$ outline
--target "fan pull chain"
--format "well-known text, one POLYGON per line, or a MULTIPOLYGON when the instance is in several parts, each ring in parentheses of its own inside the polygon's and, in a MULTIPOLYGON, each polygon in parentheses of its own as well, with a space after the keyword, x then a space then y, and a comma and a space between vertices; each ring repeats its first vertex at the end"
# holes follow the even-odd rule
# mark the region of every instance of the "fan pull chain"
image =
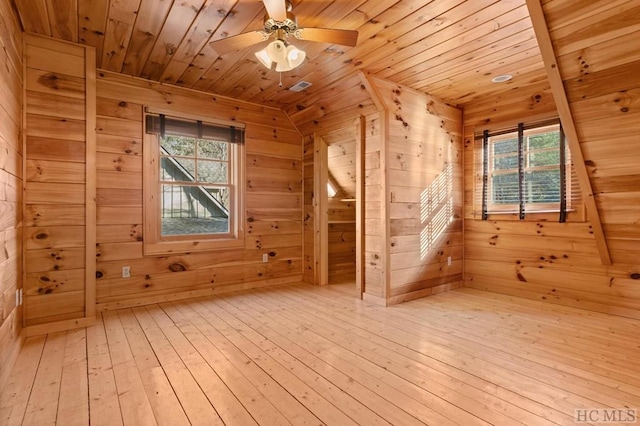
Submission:
POLYGON ((279 87, 282 87, 283 86, 282 79, 282 72, 280 72, 279 75, 280 78, 279 87))

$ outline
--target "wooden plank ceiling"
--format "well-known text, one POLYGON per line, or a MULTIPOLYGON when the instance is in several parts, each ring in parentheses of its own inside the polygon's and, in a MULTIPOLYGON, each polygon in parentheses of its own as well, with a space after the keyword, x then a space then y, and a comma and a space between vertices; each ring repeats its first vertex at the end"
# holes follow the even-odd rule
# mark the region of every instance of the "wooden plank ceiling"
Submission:
POLYGON ((302 66, 282 75, 283 87, 279 87, 279 73, 267 70, 255 60, 254 53, 265 44, 218 56, 209 45, 209 41, 261 28, 265 11, 261 0, 15 0, 25 30, 96 47, 99 68, 223 95, 279 108, 292 113, 307 107, 328 91, 336 92, 360 70, 442 98, 455 105, 463 105, 481 97, 492 96, 546 80, 546 75, 524 0, 430 0, 408 1, 386 0, 296 0, 291 3, 300 26, 354 29, 359 31, 358 45, 352 48, 322 43, 294 41, 296 46, 306 51, 307 58, 302 66), (314 84, 301 94, 286 89, 301 79, 314 84), (511 82, 500 84, 491 83, 491 78, 504 72, 515 76, 511 82))

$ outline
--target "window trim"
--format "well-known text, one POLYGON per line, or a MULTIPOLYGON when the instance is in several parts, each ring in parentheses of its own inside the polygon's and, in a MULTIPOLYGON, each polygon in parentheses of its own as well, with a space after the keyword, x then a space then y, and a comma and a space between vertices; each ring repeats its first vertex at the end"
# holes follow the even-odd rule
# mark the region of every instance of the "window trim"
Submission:
MULTIPOLYGON (((230 154, 233 153, 236 163, 231 172, 229 187, 236 189, 230 195, 231 199, 233 216, 230 220, 230 233, 218 235, 213 234, 161 236, 160 223, 160 194, 162 182, 160 178, 160 148, 159 135, 147 133, 146 124, 146 119, 143 119, 143 211, 144 228, 143 249, 144 255, 153 255, 220 250, 245 247, 245 187, 246 157, 244 144, 231 144, 230 154)), ((192 121, 202 121, 208 124, 231 126, 243 129, 245 125, 219 121, 210 118, 176 111, 168 111, 146 108, 143 118, 148 114, 165 114, 172 117, 192 121)))
MULTIPOLYGON (((523 146, 523 150, 521 154, 523 158, 521 165, 523 170, 518 167, 512 169, 500 170, 494 170, 494 163, 492 160, 496 158, 495 154, 492 154, 494 144, 511 138, 515 133, 516 137, 519 129, 515 129, 514 131, 493 136, 491 135, 487 145, 488 151, 488 159, 489 169, 487 172, 487 210, 489 214, 519 214, 520 210, 520 203, 522 203, 524 210, 527 214, 560 212, 560 202, 546 203, 528 203, 523 199, 523 195, 520 195, 520 201, 510 204, 500 204, 492 203, 490 194, 493 194, 493 176, 505 174, 521 173, 525 174, 530 171, 551 170, 560 169, 560 165, 531 167, 528 165, 530 149, 523 146)), ((531 127, 523 130, 524 141, 528 141, 528 135, 549 132, 552 128, 557 127, 559 133, 561 128, 558 124, 549 124, 536 127, 531 127)), ((566 177, 564 187, 570 186, 571 182, 570 177, 566 177)), ((571 200, 567 200, 567 210, 571 210, 571 200)), ((514 155, 521 155, 517 151, 514 155)), ((546 149, 546 151, 551 151, 551 149, 546 149)), ((537 153, 542 150, 536 150, 537 153)), ((560 146, 556 149, 560 150, 560 146)))
MULTIPOLYGON (((508 121, 497 123, 493 123, 489 126, 478 126, 473 129, 473 145, 472 158, 474 178, 472 209, 471 217, 477 220, 500 221, 520 221, 551 222, 559 220, 560 208, 556 205, 546 210, 527 211, 524 219, 520 219, 518 205, 513 209, 502 211, 490 211, 484 203, 490 195, 483 196, 483 192, 488 190, 489 185, 482 184, 488 177, 484 172, 484 164, 488 162, 489 158, 484 159, 488 152, 484 147, 484 136, 498 136, 504 134, 517 132, 518 122, 524 122, 524 130, 533 129, 557 124, 561 121, 556 117, 538 117, 528 120, 508 121)), ((570 167, 571 161, 567 162, 566 169, 566 190, 565 197, 567 202, 566 213, 562 220, 567 222, 582 223, 587 222, 585 203, 580 190, 576 189, 577 181, 571 170, 576 166, 570 167), (578 196, 573 196, 575 191, 578 196)), ((566 150, 570 145, 566 143, 566 150)))

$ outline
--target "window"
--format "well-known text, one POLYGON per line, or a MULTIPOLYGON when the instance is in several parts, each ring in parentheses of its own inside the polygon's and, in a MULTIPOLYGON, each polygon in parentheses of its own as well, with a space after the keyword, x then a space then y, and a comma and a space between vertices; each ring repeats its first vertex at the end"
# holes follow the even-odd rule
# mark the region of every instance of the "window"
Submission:
POLYGON ((558 123, 547 123, 540 125, 528 125, 520 124, 517 128, 491 133, 486 131, 478 138, 482 140, 482 155, 482 216, 485 220, 489 214, 511 213, 517 214, 519 219, 524 219, 527 213, 560 212, 560 221, 565 221, 567 212, 578 205, 580 193, 570 160, 569 152, 566 147, 563 133, 558 123))
POLYGON ((197 120, 169 117, 162 114, 147 114, 146 118, 145 165, 145 253, 176 251, 209 250, 217 247, 224 248, 241 244, 241 187, 243 128, 213 124, 197 120))

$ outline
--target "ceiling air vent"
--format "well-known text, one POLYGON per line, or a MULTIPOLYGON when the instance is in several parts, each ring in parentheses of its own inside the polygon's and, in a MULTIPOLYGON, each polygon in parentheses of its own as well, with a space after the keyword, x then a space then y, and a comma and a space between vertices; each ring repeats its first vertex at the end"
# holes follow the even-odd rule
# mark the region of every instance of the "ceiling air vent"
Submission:
POLYGON ((313 84, 305 81, 301 81, 297 83, 289 88, 290 91, 299 92, 301 92, 313 84))

